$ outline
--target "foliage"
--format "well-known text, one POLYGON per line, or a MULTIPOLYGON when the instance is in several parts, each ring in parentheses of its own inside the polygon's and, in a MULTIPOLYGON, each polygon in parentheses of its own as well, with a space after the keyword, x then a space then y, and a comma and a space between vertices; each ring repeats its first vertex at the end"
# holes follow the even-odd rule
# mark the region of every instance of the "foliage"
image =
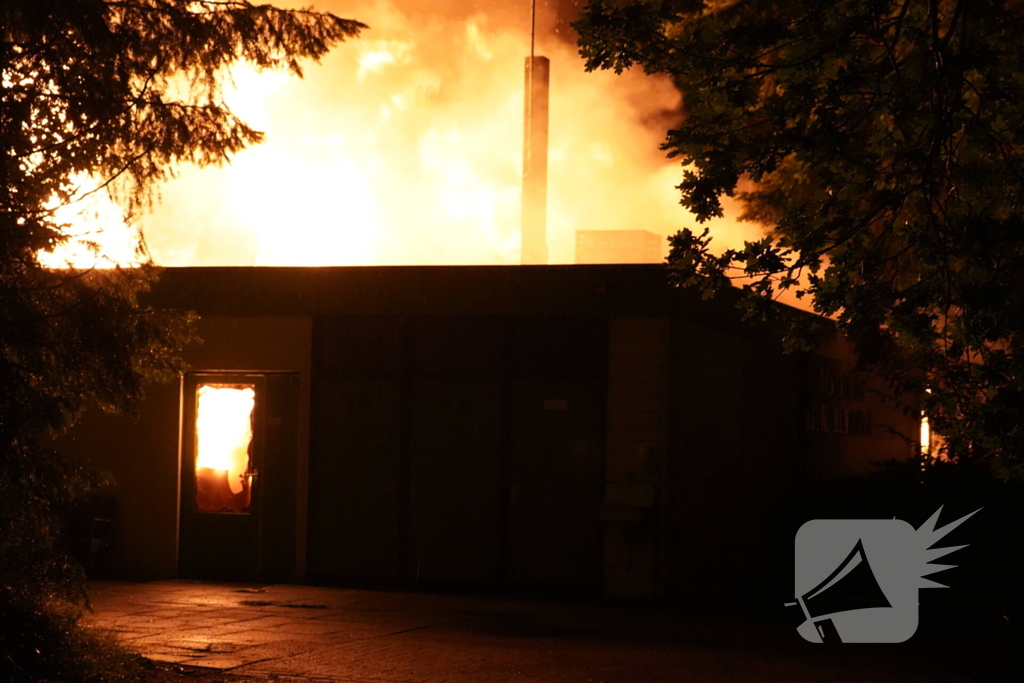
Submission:
POLYGON ((934 430, 945 435, 950 456, 990 460, 1004 473, 1024 471, 1024 367, 1021 350, 1024 315, 1024 42, 1024 4, 1015 0, 639 0, 623 3, 594 0, 575 25, 588 69, 641 67, 650 73, 671 74, 684 96, 685 122, 669 133, 663 148, 684 164, 680 201, 702 221, 722 214, 721 196, 736 196, 745 208, 744 218, 771 227, 765 239, 713 254, 709 235, 685 230, 673 238, 669 261, 676 282, 712 291, 742 277, 751 313, 779 308, 765 305, 785 289, 809 298, 816 312, 835 319, 866 362, 883 371, 899 391, 921 399, 934 430))
POLYGON ((82 610, 58 595, 44 592, 35 594, 30 602, 9 600, 10 594, 0 598, 0 613, 4 618, 4 627, 0 632, 0 651, 4 657, 0 662, 0 675, 6 683, 28 683, 37 681, 105 683, 128 683, 139 680, 142 669, 140 658, 125 651, 112 636, 96 633, 80 628, 77 624, 82 610))
MULTIPOLYGON (((129 410, 141 397, 145 381, 171 378, 180 370, 179 348, 191 339, 190 314, 153 309, 140 300, 158 274, 140 247, 139 267, 56 271, 40 264, 39 253, 62 244, 71 228, 61 209, 96 193, 108 193, 124 208, 126 221, 152 198, 156 183, 173 173, 176 163, 219 164, 262 136, 229 112, 220 95, 231 63, 244 59, 258 68, 283 69, 301 75, 300 58, 318 59, 337 43, 358 34, 363 24, 308 10, 287 11, 237 0, 5 0, 0 7, 0 470, 0 671, 6 679, 72 675, 46 647, 78 652, 87 650, 73 626, 84 596, 81 572, 59 548, 60 515, 76 496, 95 485, 94 476, 57 453, 49 444, 93 404, 109 410, 129 410)), ((92 676, 83 669, 75 675, 82 681, 92 676)))

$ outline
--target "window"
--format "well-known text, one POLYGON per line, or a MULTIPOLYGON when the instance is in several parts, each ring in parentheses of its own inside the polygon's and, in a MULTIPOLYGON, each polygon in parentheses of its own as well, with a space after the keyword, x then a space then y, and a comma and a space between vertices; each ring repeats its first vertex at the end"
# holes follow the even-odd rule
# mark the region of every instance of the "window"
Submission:
POLYGON ((196 401, 195 481, 197 510, 201 512, 222 513, 248 513, 251 504, 253 421, 255 402, 255 384, 230 384, 202 383, 197 386, 196 401))
POLYGON ((872 431, 872 420, 870 411, 854 410, 824 404, 814 403, 807 412, 807 431, 855 435, 870 435, 872 431))

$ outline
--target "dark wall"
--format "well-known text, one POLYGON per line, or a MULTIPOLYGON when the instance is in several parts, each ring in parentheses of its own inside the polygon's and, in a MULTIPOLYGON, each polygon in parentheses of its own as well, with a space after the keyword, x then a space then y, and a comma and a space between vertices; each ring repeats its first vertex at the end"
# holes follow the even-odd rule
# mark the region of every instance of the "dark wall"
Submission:
MULTIPOLYGON (((656 264, 623 265, 521 266, 398 266, 295 268, 245 268, 241 267, 167 268, 146 300, 149 304, 197 310, 201 315, 228 316, 334 316, 357 315, 529 316, 533 315, 592 316, 622 315, 629 316, 664 315, 672 297, 664 267, 656 264)), ((686 299, 699 308, 724 308, 711 302, 701 302, 700 294, 690 292, 686 299)))
POLYGON ((680 321, 672 332, 672 430, 666 474, 665 583, 667 594, 685 594, 711 586, 728 586, 732 592, 762 589, 780 581, 789 582, 792 576, 786 572, 793 547, 787 523, 801 479, 805 444, 803 436, 803 356, 783 354, 778 345, 752 337, 680 321))
POLYGON ((912 437, 918 421, 904 412, 879 380, 854 371, 856 359, 850 346, 833 335, 812 353, 784 353, 779 341, 757 329, 738 327, 728 317, 704 315, 698 310, 677 316, 673 324, 670 393, 672 432, 665 471, 664 544, 666 594, 688 596, 714 585, 736 593, 785 594, 791 590, 794 532, 808 519, 806 502, 829 481, 868 473, 876 461, 908 458, 914 447, 890 432, 890 427, 912 437))
POLYGON ((177 559, 178 454, 180 392, 178 383, 147 387, 145 400, 136 417, 106 414, 98 410, 89 411, 75 428, 60 439, 57 446, 63 454, 106 474, 111 483, 100 492, 114 498, 114 517, 110 540, 109 572, 115 576, 131 578, 167 578, 175 576, 177 559))
POLYGON ((601 554, 599 516, 601 497, 607 326, 603 318, 552 316, 330 316, 315 320, 314 385, 310 490, 309 575, 320 582, 374 579, 431 582, 511 582, 599 588, 601 554))

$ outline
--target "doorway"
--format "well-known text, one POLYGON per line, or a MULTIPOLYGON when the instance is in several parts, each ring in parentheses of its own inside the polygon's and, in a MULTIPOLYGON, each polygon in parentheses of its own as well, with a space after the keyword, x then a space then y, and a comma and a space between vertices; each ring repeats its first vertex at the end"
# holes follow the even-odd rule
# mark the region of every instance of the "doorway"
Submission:
POLYGON ((294 577, 297 438, 298 373, 197 372, 188 374, 182 380, 179 557, 179 573, 182 577, 223 580, 287 580, 294 577))

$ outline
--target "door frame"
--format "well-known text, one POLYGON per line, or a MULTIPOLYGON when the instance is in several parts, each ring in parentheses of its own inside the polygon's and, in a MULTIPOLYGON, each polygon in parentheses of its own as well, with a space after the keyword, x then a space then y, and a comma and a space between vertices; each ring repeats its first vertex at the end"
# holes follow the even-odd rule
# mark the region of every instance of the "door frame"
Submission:
POLYGON ((252 550, 252 565, 245 568, 240 576, 223 578, 256 579, 263 574, 262 540, 263 532, 263 483, 260 478, 264 463, 265 435, 266 372, 244 370, 201 370, 183 373, 181 377, 181 403, 179 433, 179 484, 178 507, 177 575, 189 574, 188 578, 200 578, 204 573, 201 568, 185 566, 191 558, 185 558, 184 548, 187 535, 194 532, 203 519, 213 520, 224 530, 237 530, 251 536, 252 550), (252 481, 249 513, 200 512, 196 509, 195 486, 196 419, 198 404, 198 387, 202 384, 239 384, 252 385, 255 391, 252 424, 252 437, 250 469, 257 473, 252 481))

